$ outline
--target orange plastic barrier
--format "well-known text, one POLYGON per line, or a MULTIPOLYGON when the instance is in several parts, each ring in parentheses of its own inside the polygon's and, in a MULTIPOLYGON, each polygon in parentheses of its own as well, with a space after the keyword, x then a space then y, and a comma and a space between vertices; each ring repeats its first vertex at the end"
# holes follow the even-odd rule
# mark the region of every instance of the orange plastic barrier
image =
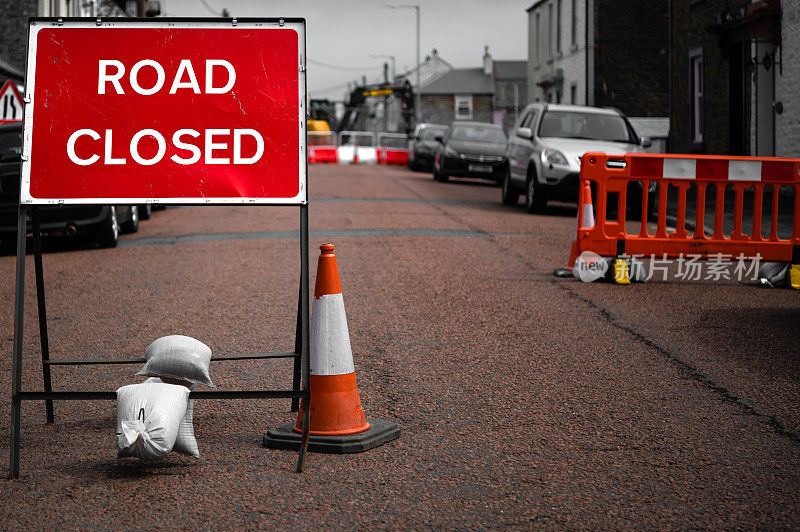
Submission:
POLYGON ((790 262, 800 243, 800 159, 657 154, 629 154, 622 156, 609 156, 603 153, 586 153, 581 160, 580 189, 590 182, 596 189, 596 214, 594 227, 584 227, 583 218, 585 195, 581 193, 578 211, 578 252, 591 251, 602 256, 636 255, 677 257, 681 255, 695 255, 704 258, 719 254, 752 258, 759 257, 764 261, 790 262), (778 238, 779 193, 781 187, 789 187, 794 191, 792 236, 788 238, 778 238), (625 219, 629 185, 633 180, 642 183, 641 224, 637 231, 628 232, 633 223, 625 219), (727 235, 723 230, 726 187, 735 193, 732 228, 727 235), (749 234, 743 231, 744 197, 746 189, 752 189, 753 198, 752 229, 749 234), (668 187, 677 189, 676 215, 675 229, 667 230, 668 187), (762 223, 764 191, 771 188, 770 228, 768 236, 762 235, 762 223), (714 192, 713 234, 706 235, 706 192, 714 192), (657 194, 658 206, 655 229, 648 223, 648 194, 657 194), (696 207, 695 230, 686 230, 687 193, 696 207), (608 220, 609 195, 617 195, 617 219, 608 220), (648 190, 653 181, 657 187, 652 193, 648 190))

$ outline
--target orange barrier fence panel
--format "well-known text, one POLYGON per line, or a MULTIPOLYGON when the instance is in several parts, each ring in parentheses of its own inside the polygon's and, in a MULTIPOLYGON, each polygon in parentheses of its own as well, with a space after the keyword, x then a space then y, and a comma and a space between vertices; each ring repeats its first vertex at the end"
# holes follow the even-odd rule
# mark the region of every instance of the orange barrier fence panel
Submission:
POLYGON ((658 154, 629 154, 622 156, 610 156, 603 153, 586 153, 581 160, 580 187, 588 182, 596 194, 594 227, 583 227, 583 206, 592 200, 580 194, 578 214, 578 252, 592 251, 602 256, 652 256, 677 258, 683 254, 704 257, 721 254, 736 257, 760 258, 765 261, 791 262, 793 252, 800 244, 800 159, 658 154), (778 234, 780 216, 791 221, 791 234, 778 234), (695 215, 686 220, 692 207, 695 215), (765 215, 769 216, 768 225, 764 223, 765 215), (629 206, 636 212, 629 216, 629 206))

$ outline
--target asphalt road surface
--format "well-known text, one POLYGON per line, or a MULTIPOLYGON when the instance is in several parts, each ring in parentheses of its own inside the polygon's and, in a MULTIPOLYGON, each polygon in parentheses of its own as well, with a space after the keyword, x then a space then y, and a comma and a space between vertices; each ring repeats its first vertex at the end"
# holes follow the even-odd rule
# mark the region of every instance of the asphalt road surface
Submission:
MULTIPOLYGON (((554 206, 541 216, 499 204, 500 189, 477 182, 436 183, 428 175, 397 168, 314 166, 310 174, 312 283, 319 243, 332 240, 336 248, 360 394, 368 418, 396 420, 403 432, 399 440, 359 455, 309 455, 305 474, 295 473, 296 453, 262 448, 261 439, 267 428, 292 421, 288 400, 197 401, 195 427, 201 455, 199 460, 172 454, 156 464, 116 458, 114 402, 56 402, 56 424, 46 425, 42 403, 23 403, 21 479, 0 481, 0 527, 5 529, 258 528, 372 529, 377 528, 799 528, 800 516, 800 293, 732 281, 653 281, 627 287, 554 278, 551 270, 566 263, 574 222, 575 206, 554 206)), ((292 349, 299 265, 297 208, 202 207, 161 210, 112 250, 87 249, 70 243, 50 244, 44 257, 52 358, 140 356, 151 341, 166 334, 185 334, 204 341, 218 354, 292 349)), ((213 362, 212 377, 219 389, 286 388, 292 383, 289 361, 213 362)), ((2 256, 0 387, 7 391, 0 407, 0 424, 9 427, 15 256, 2 256)), ((108 390, 140 381, 136 366, 55 367, 55 389, 108 390)), ((32 259, 28 257, 24 389, 41 389, 32 259)), ((0 431, 0 459, 8 459, 9 431, 0 431)))

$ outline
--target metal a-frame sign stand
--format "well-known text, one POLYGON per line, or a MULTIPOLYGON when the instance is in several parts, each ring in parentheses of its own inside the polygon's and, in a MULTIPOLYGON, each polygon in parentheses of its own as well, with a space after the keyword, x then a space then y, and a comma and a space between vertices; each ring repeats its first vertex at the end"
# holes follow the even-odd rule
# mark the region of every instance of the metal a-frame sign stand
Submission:
MULTIPOLYGON (((19 477, 21 421, 22 415, 21 406, 23 401, 45 401, 47 423, 54 423, 53 401, 66 400, 116 400, 116 391, 53 391, 51 371, 52 366, 120 364, 136 364, 146 362, 143 357, 119 359, 51 359, 46 310, 46 304, 42 257, 39 204, 24 204, 21 197, 18 216, 15 304, 12 373, 12 404, 9 478, 15 479, 19 477), (23 391, 22 387, 26 246, 29 216, 31 220, 43 382, 43 391, 23 391)), ((265 399, 282 398, 291 399, 291 411, 297 411, 300 399, 308 401, 310 376, 309 281, 309 238, 307 186, 302 186, 302 201, 258 201, 258 205, 276 205, 297 204, 300 211, 300 283, 298 297, 297 322, 294 351, 250 354, 232 354, 211 356, 213 361, 226 361, 256 359, 293 359, 293 380, 291 390, 192 391, 189 399, 265 399)), ((301 51, 299 72, 301 92, 300 107, 301 140, 300 155, 307 176, 305 113, 305 19, 191 19, 161 18, 156 24, 169 24, 172 28, 186 23, 189 27, 215 26, 268 28, 292 25, 301 28, 301 51)), ((310 409, 303 408, 302 435, 296 471, 303 472, 309 437, 310 409)), ((131 28, 144 27, 152 22, 139 19, 90 19, 91 24, 131 28)), ((30 25, 54 26, 87 25, 87 19, 63 18, 33 18, 30 25)), ((212 198, 202 201, 158 202, 162 205, 230 205, 231 201, 216 201, 212 198)), ((26 132, 24 142, 29 142, 28 112, 32 113, 30 95, 26 87, 26 132)), ((134 201, 114 201, 114 204, 143 204, 142 197, 134 201)), ((32 53, 29 47, 29 68, 32 53)), ((255 203, 251 200, 238 203, 255 203)), ((74 200, 73 204, 84 204, 74 200)))

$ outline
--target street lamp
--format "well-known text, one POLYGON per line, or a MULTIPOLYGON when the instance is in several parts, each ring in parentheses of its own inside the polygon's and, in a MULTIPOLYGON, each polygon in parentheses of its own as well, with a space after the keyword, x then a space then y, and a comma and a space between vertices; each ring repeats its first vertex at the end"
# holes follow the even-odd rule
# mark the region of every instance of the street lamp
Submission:
POLYGON ((416 79, 415 102, 415 116, 418 124, 421 120, 421 101, 420 94, 421 90, 420 75, 420 9, 419 5, 413 4, 386 4, 386 8, 398 9, 403 8, 414 9, 416 16, 416 79))

